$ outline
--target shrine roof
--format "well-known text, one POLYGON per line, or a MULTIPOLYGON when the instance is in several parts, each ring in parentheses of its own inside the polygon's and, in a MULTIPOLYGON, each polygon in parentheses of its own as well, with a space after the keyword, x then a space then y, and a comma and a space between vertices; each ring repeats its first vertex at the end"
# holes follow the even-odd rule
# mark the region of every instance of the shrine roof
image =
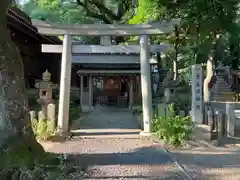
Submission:
POLYGON ((109 69, 114 70, 123 69, 127 70, 132 69, 140 69, 140 64, 133 64, 135 63, 129 64, 110 64, 104 63, 106 64, 98 64, 100 63, 93 64, 84 63, 80 64, 73 64, 74 67, 78 69, 96 69, 100 70, 109 69))
POLYGON ((38 32, 37 28, 33 26, 30 18, 26 13, 19 9, 15 7, 12 7, 8 10, 7 15, 8 27, 10 27, 14 30, 18 30, 23 33, 38 40, 39 41, 47 43, 56 44, 61 44, 62 42, 60 39, 55 36, 50 36, 42 35, 38 32))

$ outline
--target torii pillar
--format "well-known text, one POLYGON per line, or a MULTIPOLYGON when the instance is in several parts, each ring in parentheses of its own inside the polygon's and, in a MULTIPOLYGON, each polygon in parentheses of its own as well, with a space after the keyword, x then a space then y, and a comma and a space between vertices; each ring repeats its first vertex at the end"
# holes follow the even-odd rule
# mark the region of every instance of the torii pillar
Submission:
POLYGON ((151 135, 152 115, 152 98, 151 79, 151 75, 149 57, 149 46, 148 35, 141 35, 140 38, 140 51, 141 49, 140 56, 140 61, 141 79, 142 99, 143 118, 144 130, 139 134, 146 136, 147 136, 151 135))
POLYGON ((69 106, 70 96, 71 76, 72 54, 72 37, 69 35, 64 35, 63 45, 62 52, 61 71, 60 86, 59 105, 58 116, 57 133, 61 134, 61 135, 68 132, 69 130, 69 106))

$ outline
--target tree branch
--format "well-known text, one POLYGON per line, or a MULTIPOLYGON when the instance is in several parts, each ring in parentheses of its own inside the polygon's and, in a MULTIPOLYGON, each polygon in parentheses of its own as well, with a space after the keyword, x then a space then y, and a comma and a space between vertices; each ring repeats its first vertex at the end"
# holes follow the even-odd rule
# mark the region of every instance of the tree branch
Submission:
POLYGON ((99 10, 102 14, 103 13, 113 20, 120 20, 121 18, 121 16, 116 15, 113 11, 107 8, 106 6, 99 2, 94 0, 95 1, 91 1, 90 3, 95 5, 99 10))
POLYGON ((85 10, 87 14, 87 16, 93 17, 93 18, 101 20, 105 23, 107 24, 111 24, 113 22, 111 21, 105 16, 101 14, 97 13, 96 13, 92 11, 88 8, 87 2, 86 0, 83 2, 80 1, 82 0, 77 0, 77 4, 80 6, 82 6, 85 10))

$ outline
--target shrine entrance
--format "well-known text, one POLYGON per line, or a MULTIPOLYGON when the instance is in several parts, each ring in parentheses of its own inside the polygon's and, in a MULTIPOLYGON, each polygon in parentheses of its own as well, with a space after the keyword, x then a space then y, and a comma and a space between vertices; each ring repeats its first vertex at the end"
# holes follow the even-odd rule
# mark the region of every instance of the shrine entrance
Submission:
MULTIPOLYGON (((112 106, 124 108, 128 108, 129 104, 129 89, 130 91, 129 84, 129 77, 125 76, 104 76, 106 77, 101 77, 102 79, 102 89, 96 92, 99 92, 95 94, 96 103, 94 104, 98 104, 108 106, 112 106)), ((96 85, 95 88, 98 88, 96 85)))
MULTIPOLYGON (((75 59, 74 54, 80 55, 77 60, 79 64, 86 63, 100 63, 129 64, 129 63, 140 64, 140 70, 131 70, 130 73, 136 72, 140 74, 141 80, 141 86, 143 118, 144 130, 140 133, 143 135, 151 135, 152 113, 152 98, 151 81, 150 58, 150 52, 154 53, 159 52, 167 51, 171 49, 171 46, 164 44, 154 45, 150 45, 148 35, 153 35, 170 33, 174 30, 174 26, 179 26, 180 22, 179 18, 174 20, 158 22, 149 24, 127 25, 98 24, 76 25, 63 25, 43 23, 35 23, 38 29, 39 33, 43 34, 64 36, 62 46, 42 45, 42 51, 49 52, 62 53, 61 70, 61 78, 59 99, 58 122, 58 133, 63 134, 69 131, 69 108, 70 96, 71 74, 72 63, 74 63, 75 59), (103 43, 100 45, 78 45, 73 43, 72 36, 84 36, 82 35, 91 36, 99 36, 108 39, 108 43, 103 43), (109 39, 113 36, 134 36, 139 34, 139 45, 111 45, 109 39), (111 54, 119 54, 117 57, 113 58, 111 54), (136 54, 134 59, 131 54, 136 54), (122 56, 126 57, 124 59, 125 63, 123 61, 122 56)), ((88 78, 89 88, 88 107, 92 109, 93 101, 93 73, 89 73, 88 78)), ((82 105, 83 99, 83 75, 80 79, 81 85, 81 96, 80 100, 82 105)), ((119 70, 121 75, 129 73, 129 70, 119 70)), ((108 70, 108 74, 115 73, 115 70, 108 70)), ((106 70, 97 70, 98 74, 100 72, 106 72, 106 70)), ((129 88, 133 89, 132 84, 129 88)), ((132 93, 131 89, 129 92, 132 93)))
POLYGON ((97 105, 112 107, 123 108, 127 108, 131 109, 133 105, 140 104, 141 99, 140 76, 139 70, 132 70, 127 71, 119 70, 109 70, 105 69, 101 74, 100 70, 81 69, 77 72, 80 77, 80 103, 82 111, 88 111, 95 108, 93 107, 97 105), (84 88, 84 82, 89 82, 84 88))

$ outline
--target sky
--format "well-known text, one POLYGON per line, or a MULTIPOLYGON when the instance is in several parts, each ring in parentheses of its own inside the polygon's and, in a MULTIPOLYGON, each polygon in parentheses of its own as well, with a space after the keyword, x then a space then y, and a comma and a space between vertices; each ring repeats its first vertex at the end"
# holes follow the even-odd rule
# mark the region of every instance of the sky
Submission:
POLYGON ((20 2, 18 3, 22 4, 27 0, 16 0, 16 2, 20 2))

